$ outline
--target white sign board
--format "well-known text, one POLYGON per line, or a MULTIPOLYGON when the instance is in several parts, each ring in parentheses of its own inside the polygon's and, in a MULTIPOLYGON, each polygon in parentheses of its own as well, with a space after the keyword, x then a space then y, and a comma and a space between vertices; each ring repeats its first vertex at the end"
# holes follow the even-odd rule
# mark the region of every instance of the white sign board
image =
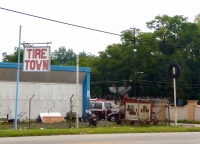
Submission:
POLYGON ((134 120, 139 118, 141 120, 148 120, 150 117, 151 109, 151 105, 148 103, 126 103, 126 112, 125 110, 126 114, 126 119, 132 120, 130 119, 134 120))
POLYGON ((24 56, 23 67, 23 71, 30 71, 28 72, 34 71, 38 71, 45 72, 50 71, 50 47, 48 46, 43 46, 39 47, 25 47, 24 50, 24 56))

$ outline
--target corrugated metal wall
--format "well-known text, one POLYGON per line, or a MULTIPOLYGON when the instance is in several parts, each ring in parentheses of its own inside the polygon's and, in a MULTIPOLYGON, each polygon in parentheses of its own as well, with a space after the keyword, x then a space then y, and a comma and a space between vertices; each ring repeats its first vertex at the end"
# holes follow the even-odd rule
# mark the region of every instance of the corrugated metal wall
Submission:
MULTIPOLYGON (((39 113, 56 112, 62 113, 60 114, 65 117, 70 108, 70 99, 73 94, 74 106, 75 106, 76 102, 76 84, 70 84, 48 83, 42 83, 24 82, 20 82, 19 85, 18 107, 18 114, 25 112, 25 114, 19 119, 21 120, 28 119, 29 117, 29 99, 34 95, 36 95, 32 98, 31 103, 31 119, 35 119, 39 117, 39 113)), ((0 112, 2 111, 11 110, 11 115, 9 115, 9 119, 13 118, 14 120, 15 116, 16 88, 16 82, 10 82, 0 81, 0 112)), ((82 116, 83 98, 82 94, 83 90, 82 88, 82 84, 79 84, 79 115, 82 116)), ((76 111, 76 107, 74 107, 74 111, 76 111)))

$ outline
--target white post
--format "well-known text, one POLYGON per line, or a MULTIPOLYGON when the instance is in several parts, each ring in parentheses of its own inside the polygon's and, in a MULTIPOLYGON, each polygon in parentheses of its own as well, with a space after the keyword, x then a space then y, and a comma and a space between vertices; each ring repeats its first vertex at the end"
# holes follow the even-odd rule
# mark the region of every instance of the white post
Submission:
MULTIPOLYGON (((173 79, 174 93, 174 103, 175 117, 175 126, 177 126, 177 113, 176 100, 176 81, 174 77, 173 79)), ((175 69, 173 66, 173 74, 175 74, 175 69)))
POLYGON ((76 118, 77 128, 79 128, 79 55, 76 56, 77 60, 75 61, 77 61, 76 70, 76 85, 77 89, 76 93, 77 99, 77 109, 76 116, 77 120, 76 118))

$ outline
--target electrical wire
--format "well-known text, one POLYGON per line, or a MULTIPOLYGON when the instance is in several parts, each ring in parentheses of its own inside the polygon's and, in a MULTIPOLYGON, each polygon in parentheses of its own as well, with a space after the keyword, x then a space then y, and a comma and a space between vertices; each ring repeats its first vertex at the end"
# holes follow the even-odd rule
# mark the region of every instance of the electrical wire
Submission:
MULTIPOLYGON (((139 80, 136 82, 140 82, 145 83, 143 82, 147 83, 151 83, 151 85, 157 85, 168 86, 172 86, 172 83, 163 82, 155 81, 143 80, 139 80)), ((200 88, 200 84, 186 84, 176 83, 177 87, 181 87, 196 88, 200 88)), ((131 82, 131 80, 119 80, 115 81, 103 81, 95 82, 91 82, 91 84, 95 84, 110 83, 125 82, 131 82)))
POLYGON ((91 28, 78 25, 68 23, 59 21, 57 20, 55 20, 47 18, 34 15, 21 12, 5 8, 1 7, 0 8, 1 9, 12 12, 17 13, 24 15, 27 15, 28 16, 37 18, 50 21, 54 22, 68 25, 81 28, 94 31, 105 33, 113 35, 122 36, 119 34, 113 33, 101 30, 91 28))
MULTIPOLYGON (((68 23, 59 21, 57 20, 55 20, 47 18, 34 15, 30 14, 17 11, 1 7, 0 8, 1 9, 12 12, 17 13, 24 15, 27 15, 28 16, 37 18, 46 20, 54 22, 68 25, 81 28, 90 30, 100 32, 114 35, 121 36, 123 35, 118 34, 105 31, 91 28, 78 25, 68 23)), ((191 48, 189 49, 200 50, 199 48, 191 48)), ((176 47, 178 47, 177 45, 176 47)))

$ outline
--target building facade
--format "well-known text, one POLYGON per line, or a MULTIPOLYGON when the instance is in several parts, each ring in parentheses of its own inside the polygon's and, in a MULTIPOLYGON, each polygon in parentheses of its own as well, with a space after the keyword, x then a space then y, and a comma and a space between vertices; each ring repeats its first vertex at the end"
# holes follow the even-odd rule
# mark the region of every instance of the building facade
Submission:
MULTIPOLYGON (((76 113, 77 103, 77 91, 79 91, 78 101, 79 105, 79 117, 86 117, 85 109, 89 109, 90 93, 90 75, 91 69, 87 67, 80 67, 78 72, 79 76, 79 84, 76 83, 77 74, 76 67, 70 66, 57 66, 51 65, 51 72, 23 72, 23 64, 20 64, 20 76, 18 86, 18 118, 21 120, 28 119, 31 112, 30 119, 37 119, 40 113, 59 113, 66 118, 66 114, 70 109, 70 98, 72 101, 72 110, 76 113)), ((16 84, 17 85, 16 77, 17 71, 17 63, 10 63, 0 62, 0 117, 8 117, 8 119, 15 119, 16 96, 17 90, 16 84)))

